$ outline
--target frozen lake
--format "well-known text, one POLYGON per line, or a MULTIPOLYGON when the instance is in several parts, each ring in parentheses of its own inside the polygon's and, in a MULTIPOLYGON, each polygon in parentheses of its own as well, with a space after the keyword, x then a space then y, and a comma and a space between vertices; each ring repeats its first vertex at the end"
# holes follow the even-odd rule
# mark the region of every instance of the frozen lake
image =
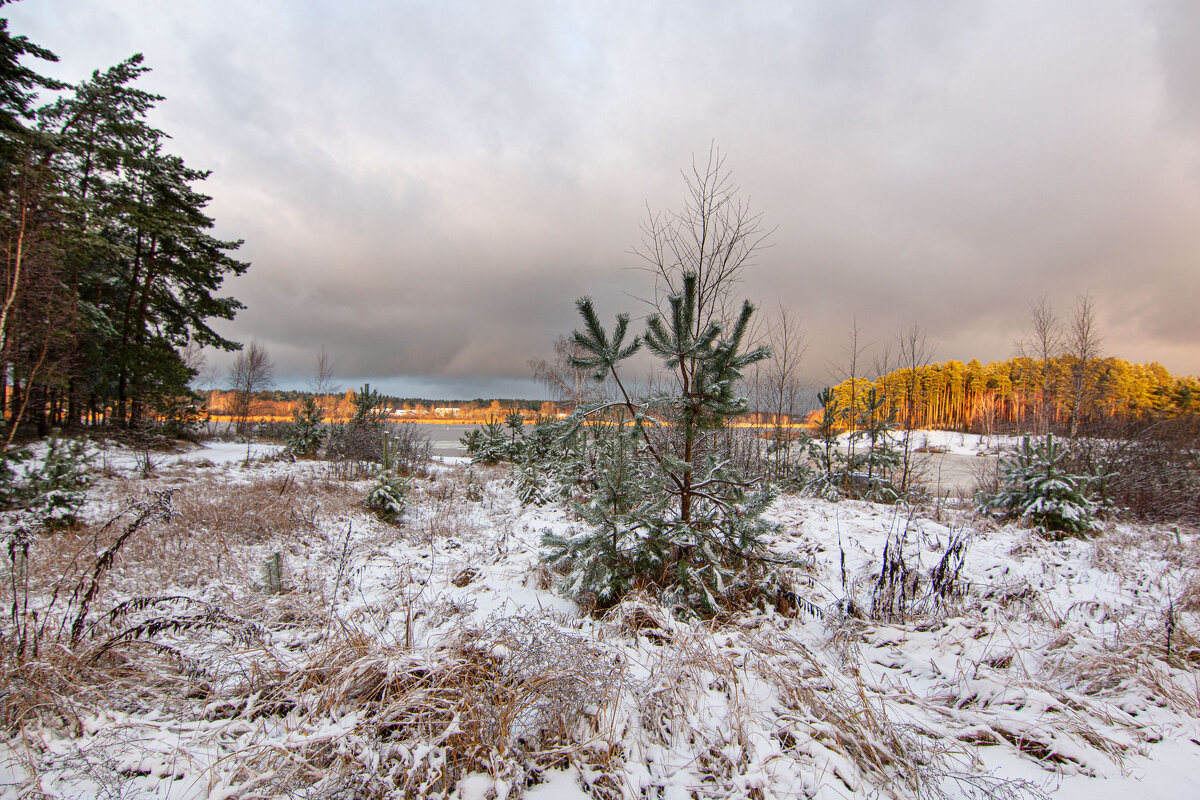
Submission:
MULTIPOLYGON (((977 437, 966 437, 968 441, 961 443, 962 435, 945 433, 929 433, 930 443, 946 446, 951 452, 918 454, 917 459, 920 472, 931 494, 956 496, 960 493, 969 493, 975 488, 977 472, 990 461, 994 464, 994 456, 984 456, 971 454, 978 445, 977 437)), ((476 423, 464 424, 413 423, 430 439, 432 455, 445 457, 466 456, 465 450, 459 440, 464 435, 482 425, 476 423)))
POLYGON ((459 440, 465 434, 481 426, 480 424, 450 424, 428 423, 411 423, 430 440, 432 454, 436 456, 466 456, 466 451, 459 440))

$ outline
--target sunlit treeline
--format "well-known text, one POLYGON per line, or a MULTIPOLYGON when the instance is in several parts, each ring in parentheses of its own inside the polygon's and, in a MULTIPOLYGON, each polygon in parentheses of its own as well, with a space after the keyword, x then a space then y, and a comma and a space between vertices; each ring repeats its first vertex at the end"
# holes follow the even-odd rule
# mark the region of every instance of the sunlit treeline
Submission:
MULTIPOLYGON (((384 398, 381 413, 391 421, 484 422, 494 419, 502 420, 515 410, 524 420, 532 422, 540 418, 560 416, 563 412, 556 403, 545 401, 479 399, 467 401, 425 400, 384 398)), ((255 395, 250 421, 290 421, 306 395, 301 392, 262 392, 255 395)), ((327 421, 344 423, 353 417, 355 410, 353 399, 355 392, 350 390, 343 393, 318 395, 318 403, 327 421)), ((234 392, 214 390, 206 394, 204 409, 206 414, 218 419, 233 416, 234 392)))
MULTIPOLYGON (((1069 355, 1043 360, 1021 357, 984 364, 975 359, 965 363, 952 360, 912 369, 898 369, 872 380, 864 378, 844 381, 832 388, 838 409, 855 409, 864 415, 870 388, 883 402, 883 413, 892 415, 895 422, 913 427, 970 430, 1065 428, 1077 407, 1081 424, 1130 419, 1154 413, 1178 414, 1200 412, 1200 381, 1195 377, 1174 377, 1160 363, 1136 364, 1117 358, 1095 358, 1083 364, 1069 355)), ((854 419, 854 414, 842 414, 843 419, 854 419)))

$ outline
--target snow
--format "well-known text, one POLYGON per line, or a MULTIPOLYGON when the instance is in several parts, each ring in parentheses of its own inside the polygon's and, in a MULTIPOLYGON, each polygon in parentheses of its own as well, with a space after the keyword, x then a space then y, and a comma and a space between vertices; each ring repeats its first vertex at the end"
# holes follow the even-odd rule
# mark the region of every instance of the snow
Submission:
MULTIPOLYGON (((998 452, 1014 450, 1020 444, 1020 437, 1008 435, 986 435, 951 431, 929 430, 915 430, 910 433, 912 449, 959 456, 973 456, 994 455, 998 452)), ((899 430, 893 430, 887 434, 896 445, 902 445, 905 433, 899 430)), ((849 432, 839 435, 839 444, 847 446, 852 436, 849 432)))
MULTIPOLYGON (((263 515, 262 533, 212 545, 219 573, 206 573, 206 547, 221 520, 198 522, 187 540, 151 531, 160 549, 125 553, 111 575, 108 602, 150 594, 185 594, 257 623, 267 634, 247 644, 213 630, 164 634, 161 638, 207 674, 212 693, 171 695, 96 709, 78 726, 33 725, 0 749, 0 800, 25 796, 171 798, 296 796, 298 780, 323 781, 329 796, 353 796, 357 782, 388 774, 410 792, 471 800, 487 798, 833 798, 912 795, 911 780, 926 780, 925 796, 1089 799, 1194 798, 1200 770, 1200 619, 1181 599, 1198 586, 1200 543, 1196 534, 1110 523, 1092 539, 1047 540, 1032 531, 952 511, 782 497, 767 514, 779 528, 772 549, 808 564, 794 574, 794 589, 811 607, 793 618, 759 607, 720 621, 679 621, 641 594, 596 618, 559 593, 537 557, 541 537, 582 524, 566 506, 520 506, 504 468, 474 467, 485 497, 465 500, 466 466, 449 457, 415 484, 401 525, 384 525, 360 507, 365 481, 340 489, 320 462, 272 460, 275 449, 216 443, 159 458, 151 477, 139 477, 137 454, 111 449, 93 463, 100 477, 90 494, 89 517, 106 520, 130 487, 242 493, 254 498, 243 513, 263 515), (884 546, 901 541, 907 565, 926 577, 954 537, 969 536, 959 594, 938 600, 921 591, 904 619, 869 618, 884 546), (188 548, 186 582, 148 586, 140 558, 164 560, 167 546, 188 548), (267 597, 255 586, 263 559, 281 551, 291 592, 267 597), (420 734, 413 708, 428 714, 455 691, 468 693, 453 713, 420 734), (1164 648, 1168 609, 1175 614, 1174 654, 1168 662, 1164 648), (289 503, 286 514, 267 515, 275 501, 289 503), (455 749, 475 735, 482 750, 455 749), (435 683, 463 669, 463 683, 435 683)), ((960 456, 1011 442, 929 432, 922 441, 960 456)))

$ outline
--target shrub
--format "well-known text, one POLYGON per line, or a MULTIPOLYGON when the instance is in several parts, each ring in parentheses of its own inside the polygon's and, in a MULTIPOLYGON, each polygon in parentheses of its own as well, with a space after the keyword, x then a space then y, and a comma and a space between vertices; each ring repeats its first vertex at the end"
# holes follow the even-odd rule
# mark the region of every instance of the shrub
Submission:
POLYGON ((980 509, 1008 518, 1029 520, 1044 530, 1084 536, 1101 528, 1098 516, 1102 505, 1091 497, 1090 488, 1098 480, 1093 476, 1077 475, 1066 472, 1065 463, 1070 451, 1049 434, 1046 439, 1036 442, 1025 436, 1015 456, 1000 460, 1000 489, 997 495, 985 498, 980 509))
POLYGON ((1181 521, 1200 525, 1200 415, 1184 415, 1177 417, 1157 417, 1137 421, 1105 436, 1080 440, 1073 445, 1067 463, 1073 472, 1103 476, 1094 486, 1097 496, 1127 516, 1146 522, 1164 522, 1181 521))
POLYGON ((290 426, 286 441, 288 450, 296 455, 305 456, 315 455, 323 444, 325 436, 324 413, 315 395, 304 398, 300 407, 293 412, 293 421, 290 426))
POLYGON ((385 470, 380 470, 377 474, 374 482, 368 491, 365 506, 382 520, 391 523, 397 522, 403 514, 405 509, 405 499, 411 487, 407 480, 385 470))
POLYGON ((535 505, 540 506, 545 504, 553 499, 546 477, 538 468, 537 464, 531 460, 514 466, 513 471, 513 476, 515 480, 517 498, 522 505, 535 505))
POLYGON ((74 525, 79 511, 86 499, 86 488, 90 482, 87 467, 89 459, 86 442, 51 438, 44 457, 36 459, 26 450, 10 451, 0 456, 0 510, 9 515, 17 514, 29 523, 53 528, 74 525))

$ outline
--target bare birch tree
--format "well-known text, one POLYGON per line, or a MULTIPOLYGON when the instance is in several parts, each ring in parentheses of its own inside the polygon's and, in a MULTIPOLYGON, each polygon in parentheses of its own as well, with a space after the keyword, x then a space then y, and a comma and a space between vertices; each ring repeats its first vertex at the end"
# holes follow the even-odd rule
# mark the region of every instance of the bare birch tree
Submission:
POLYGON ((1062 326, 1045 296, 1032 303, 1030 315, 1031 333, 1018 344, 1017 353, 1034 361, 1038 371, 1038 385, 1035 400, 1035 413, 1037 420, 1037 433, 1044 435, 1050 432, 1051 419, 1057 393, 1057 378, 1053 362, 1063 354, 1064 340, 1062 326))
POLYGON ((1096 318, 1095 301, 1089 294, 1078 296, 1072 318, 1066 336, 1066 349, 1070 359, 1070 375, 1072 391, 1069 436, 1076 437, 1085 406, 1092 404, 1095 393, 1096 383, 1094 372, 1096 362, 1101 356, 1102 339, 1099 333, 1096 318))
POLYGON ((740 197, 740 188, 733 180, 719 149, 713 143, 703 166, 693 157, 691 171, 682 173, 689 194, 684 206, 680 211, 648 212, 648 219, 642 224, 643 240, 632 252, 645 263, 645 268, 655 276, 655 294, 653 305, 666 317, 669 312, 665 298, 682 292, 684 274, 696 274, 698 298, 698 312, 693 323, 693 333, 697 335, 712 322, 721 322, 727 330, 741 309, 740 304, 731 302, 732 287, 740 281, 742 270, 766 244, 772 230, 763 229, 762 214, 752 212, 748 201, 740 197))
POLYGON ((554 356, 552 360, 538 359, 529 359, 528 363, 536 380, 546 387, 556 399, 568 402, 576 406, 604 398, 607 394, 604 385, 590 380, 590 371, 572 365, 571 359, 581 358, 586 354, 567 336, 558 336, 553 344, 554 356))
POLYGON ((244 434, 254 405, 254 393, 269 390, 274 384, 274 365, 267 351, 256 341, 252 341, 248 348, 237 355, 229 373, 229 385, 233 398, 231 411, 236 431, 240 434, 244 434))

